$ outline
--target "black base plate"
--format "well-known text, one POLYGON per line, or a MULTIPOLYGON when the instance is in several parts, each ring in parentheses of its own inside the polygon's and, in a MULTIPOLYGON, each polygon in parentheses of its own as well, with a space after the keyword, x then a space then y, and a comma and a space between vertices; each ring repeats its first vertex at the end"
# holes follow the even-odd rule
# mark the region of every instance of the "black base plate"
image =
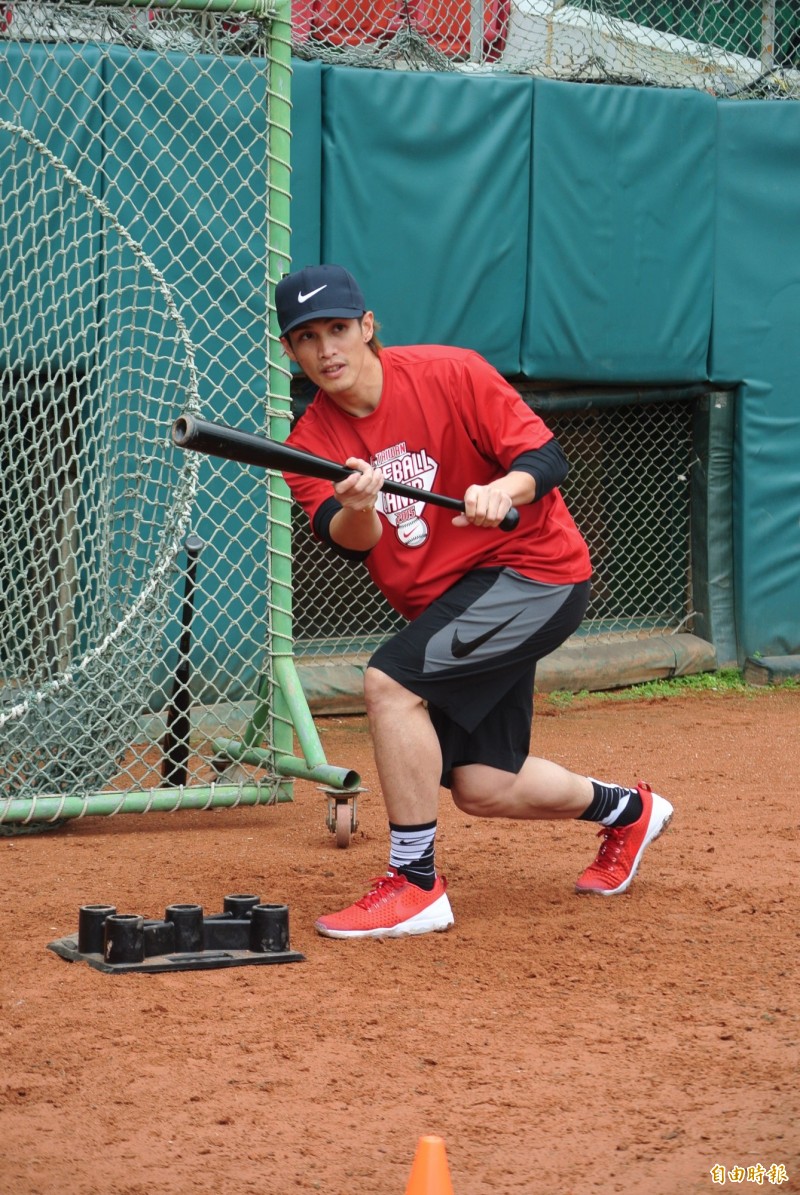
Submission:
POLYGON ((106 962, 101 953, 81 953, 78 949, 78 935, 74 934, 48 943, 48 948, 65 960, 72 962, 81 961, 100 971, 110 973, 140 972, 151 973, 185 970, 206 970, 216 968, 250 965, 265 965, 305 961, 305 956, 295 951, 261 953, 247 950, 210 950, 146 957, 143 962, 110 964, 106 962))

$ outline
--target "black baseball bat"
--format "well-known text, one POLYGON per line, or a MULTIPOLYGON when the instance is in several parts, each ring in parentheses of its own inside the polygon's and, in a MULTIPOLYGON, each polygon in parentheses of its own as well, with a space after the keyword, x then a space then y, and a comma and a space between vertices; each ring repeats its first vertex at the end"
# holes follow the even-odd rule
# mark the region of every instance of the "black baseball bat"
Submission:
MULTIPOLYGON (((190 414, 184 414, 175 421, 172 430, 172 438, 175 445, 181 448, 264 468, 291 472, 333 481, 340 481, 350 476, 354 470, 328 459, 311 454, 274 440, 217 423, 200 419, 190 414)), ((385 492, 461 512, 465 510, 464 501, 386 479, 382 488, 385 492)), ((512 508, 499 525, 502 530, 509 531, 516 527, 519 520, 519 510, 512 508)))
POLYGON ((194 612, 194 599, 198 558, 205 543, 196 535, 190 532, 185 541, 186 569, 181 614, 181 632, 179 644, 178 662, 174 676, 171 702, 168 712, 166 730, 162 747, 162 780, 164 785, 179 787, 186 785, 189 753, 191 695, 190 691, 191 667, 190 661, 191 639, 191 624, 194 612))

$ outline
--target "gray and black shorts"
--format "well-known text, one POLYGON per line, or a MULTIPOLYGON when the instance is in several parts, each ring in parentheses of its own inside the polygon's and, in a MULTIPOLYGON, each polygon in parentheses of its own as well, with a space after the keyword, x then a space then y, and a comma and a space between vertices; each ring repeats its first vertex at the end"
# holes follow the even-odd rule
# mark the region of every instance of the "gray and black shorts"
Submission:
POLYGON ((579 627, 589 601, 590 582, 551 586, 524 577, 510 569, 479 569, 465 575, 418 617, 373 654, 370 664, 425 700, 441 746, 443 759, 442 784, 450 788, 453 768, 477 762, 517 774, 530 751, 535 664, 565 641, 579 627))

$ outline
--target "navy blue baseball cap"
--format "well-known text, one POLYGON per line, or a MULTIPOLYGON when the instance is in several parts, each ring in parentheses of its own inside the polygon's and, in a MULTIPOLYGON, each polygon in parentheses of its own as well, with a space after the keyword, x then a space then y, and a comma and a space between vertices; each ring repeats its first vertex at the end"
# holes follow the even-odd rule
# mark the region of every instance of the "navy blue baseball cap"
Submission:
POLYGON ((363 295, 359 286, 351 274, 341 266, 332 264, 324 264, 316 266, 309 266, 283 277, 276 287, 275 300, 280 334, 284 336, 297 326, 315 318, 360 318, 366 311, 363 295))

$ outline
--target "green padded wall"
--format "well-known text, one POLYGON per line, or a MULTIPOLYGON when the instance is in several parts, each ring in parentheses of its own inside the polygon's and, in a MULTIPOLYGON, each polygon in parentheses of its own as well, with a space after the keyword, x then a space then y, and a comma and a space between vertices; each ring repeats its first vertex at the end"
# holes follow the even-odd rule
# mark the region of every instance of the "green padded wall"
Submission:
MULTIPOLYGON (((389 342, 440 341, 476 347, 503 372, 541 378, 620 383, 692 382, 706 379, 712 305, 716 102, 700 92, 564 84, 523 78, 470 78, 421 72, 386 72, 327 66, 322 69, 321 243, 318 258, 345 263, 361 279, 389 342)), ((313 140, 317 98, 294 83, 295 140, 302 150, 296 170, 314 180, 313 140)), ((303 196, 304 210, 294 212, 294 264, 314 261, 316 223, 312 204, 303 196)))
MULTIPOLYGON (((100 82, 97 72, 100 51, 91 46, 77 59, 71 47, 57 47, 51 55, 42 51, 23 54, 14 42, 0 43, 0 93, 3 97, 2 116, 36 135, 87 185, 92 185, 103 160, 103 146, 98 134, 100 122, 97 104, 100 82), (48 111, 39 111, 34 97, 54 96, 48 111)), ((75 317, 64 297, 55 294, 46 327, 39 319, 24 329, 25 342, 19 344, 14 365, 37 368, 44 359, 72 364, 67 358, 76 339, 88 344, 74 327, 75 317)), ((15 206, 26 211, 25 205, 35 196, 21 195, 6 200, 4 217, 5 231, 2 253, 13 253, 18 261, 3 262, 14 282, 6 294, 0 295, 0 317, 9 322, 3 307, 25 304, 25 288, 33 277, 37 288, 45 291, 49 282, 42 264, 38 276, 19 266, 19 258, 34 254, 33 235, 41 235, 45 213, 38 209, 36 230, 20 227, 14 216, 15 206)), ((84 302, 89 303, 95 283, 93 263, 76 259, 69 264, 74 291, 84 291, 84 302)), ((55 224, 61 217, 56 210, 47 215, 48 225, 55 236, 55 224)), ((87 212, 88 202, 77 198, 75 212, 87 212)), ((9 145, 14 138, 3 133, 3 145, 9 145)), ((17 149, 21 163, 24 144, 17 149)))
POLYGON ((526 284, 530 171, 531 80, 520 78, 475 78, 427 73, 328 68, 323 72, 323 189, 322 246, 324 258, 348 266, 360 280, 388 343, 441 342, 476 347, 504 373, 517 373, 520 365, 520 331, 526 284))
MULTIPOLYGON (((263 427, 262 403, 266 393, 266 349, 261 332, 266 307, 263 149, 266 131, 266 80, 263 64, 255 60, 141 53, 111 46, 109 81, 119 92, 120 103, 109 103, 103 137, 122 166, 108 174, 115 213, 148 251, 174 291, 197 350, 197 366, 204 375, 200 397, 207 418, 221 417, 229 402, 252 400, 252 429, 263 427), (195 188, 169 174, 171 139, 179 145, 178 157, 191 145, 207 171, 195 188), (219 284, 219 240, 236 262, 236 271, 226 270, 224 290, 219 284), (217 144, 211 134, 211 110, 232 130, 226 144, 217 144), (138 110, 135 96, 150 93, 159 102, 157 112, 151 99, 138 110)), ((223 584, 211 564, 226 555, 231 539, 255 546, 267 532, 263 476, 230 463, 203 460, 194 528, 205 541, 197 597, 196 660, 212 660, 209 672, 221 678, 244 637, 254 634, 265 618, 267 572, 246 559, 223 584), (235 508, 223 509, 219 499, 232 482, 240 495, 235 508), (218 615, 223 602, 226 618, 218 615)))
MULTIPOLYGON (((194 341, 203 343, 197 366, 209 372, 213 385, 235 396, 257 376, 264 377, 263 347, 253 348, 247 321, 263 322, 266 303, 264 273, 266 242, 263 224, 263 150, 266 132, 266 93, 263 66, 256 62, 232 58, 224 60, 203 56, 134 54, 122 47, 109 47, 105 61, 109 92, 103 137, 112 152, 107 169, 107 181, 117 217, 147 249, 177 295, 194 341), (174 157, 179 159, 189 145, 196 158, 198 184, 190 187, 181 173, 170 173, 174 157), (215 243, 223 240, 238 269, 225 275, 224 290, 215 276, 215 243), (214 140, 212 112, 232 130, 224 146, 214 140), (139 92, 149 97, 146 104, 136 105, 139 92), (174 139, 179 153, 169 151, 174 139)), ((213 406, 214 392, 202 396, 213 406)))
POLYGON ((715 104, 706 94, 690 91, 588 85, 536 80, 532 148, 532 213, 527 304, 524 319, 522 369, 527 376, 604 383, 690 382, 705 379, 712 310, 715 104))
MULTIPOLYGON (((167 278, 195 342, 203 342, 196 362, 205 375, 200 394, 208 416, 225 410, 225 401, 251 397, 254 427, 261 423, 266 384, 263 328, 266 305, 263 147, 266 127, 266 78, 263 63, 253 60, 135 53, 123 47, 64 46, 58 89, 52 86, 53 58, 24 68, 18 46, 12 42, 0 47, 0 81, 10 114, 36 133, 106 200, 133 238, 141 243, 167 278), (170 173, 172 140, 179 145, 178 159, 190 145, 207 171, 197 186, 187 187, 184 175, 170 173), (118 97, 101 114, 96 100, 101 88, 101 72, 107 72, 118 97), (210 111, 232 131, 224 146, 217 144, 210 131, 210 111), (220 287, 219 240, 237 263, 220 287), (136 95, 148 95, 148 102, 137 104, 136 95), (64 150, 56 132, 63 127, 64 150), (255 322, 255 338, 246 331, 255 322)), ((231 655, 264 621, 267 596, 266 567, 254 570, 250 561, 239 576, 226 578, 234 599, 222 594, 212 569, 203 568, 197 598, 197 659, 216 658, 210 670, 220 678, 231 655), (216 618, 213 607, 225 602, 226 619, 216 618), (227 626, 227 635, 205 631, 212 626, 227 626)), ((195 527, 207 541, 204 562, 226 552, 232 537, 258 545, 266 533, 263 477, 229 463, 201 462, 208 489, 201 489, 195 527), (235 510, 223 510, 218 500, 226 476, 233 479, 241 496, 235 510)), ((56 331, 36 344, 37 364, 63 356, 56 331)), ((76 265, 76 278, 92 286, 94 262, 76 265)), ((68 345, 69 319, 51 321, 68 345)), ((171 645, 163 663, 168 673, 174 669, 171 645)), ((146 329, 142 328, 142 354, 148 359, 146 329)), ((318 214, 318 191, 312 202, 318 214)))
POLYGON ((800 408, 798 333, 800 326, 800 216, 800 105, 750 101, 718 103, 718 175, 714 321, 710 369, 714 379, 742 381, 737 397, 734 469, 734 545, 737 633, 741 655, 790 655, 800 652, 800 408))
POLYGON ((293 59, 291 93, 292 110, 291 163, 291 253, 293 268, 320 262, 322 197, 321 188, 322 143, 322 67, 320 63, 293 59))

